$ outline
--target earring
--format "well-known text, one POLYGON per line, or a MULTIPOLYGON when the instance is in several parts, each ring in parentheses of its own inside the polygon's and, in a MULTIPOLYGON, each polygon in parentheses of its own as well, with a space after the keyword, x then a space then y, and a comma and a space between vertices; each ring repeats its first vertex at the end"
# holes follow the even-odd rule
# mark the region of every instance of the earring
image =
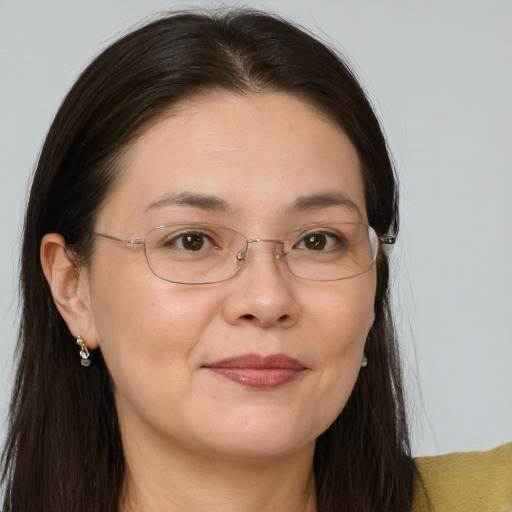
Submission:
POLYGON ((80 354, 81 360, 81 365, 85 367, 89 367, 91 363, 89 351, 81 335, 78 335, 76 339, 77 346, 78 344, 80 348, 79 356, 80 354))
POLYGON ((361 367, 367 367, 368 363, 368 359, 366 355, 366 353, 364 353, 363 356, 361 364, 361 367))

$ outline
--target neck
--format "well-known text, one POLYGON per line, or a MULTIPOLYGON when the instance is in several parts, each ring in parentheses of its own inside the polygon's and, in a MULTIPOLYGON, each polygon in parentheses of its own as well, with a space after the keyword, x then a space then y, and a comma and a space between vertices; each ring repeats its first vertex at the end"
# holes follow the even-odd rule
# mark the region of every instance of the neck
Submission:
POLYGON ((250 458, 229 458, 225 456, 205 455, 198 456, 175 448, 166 452, 161 446, 150 446, 145 442, 143 446, 124 446, 127 468, 120 512, 183 512, 196 512, 207 510, 211 512, 264 512, 276 511, 283 512, 316 512, 316 495, 312 464, 314 447, 310 446, 295 454, 266 459, 250 458))

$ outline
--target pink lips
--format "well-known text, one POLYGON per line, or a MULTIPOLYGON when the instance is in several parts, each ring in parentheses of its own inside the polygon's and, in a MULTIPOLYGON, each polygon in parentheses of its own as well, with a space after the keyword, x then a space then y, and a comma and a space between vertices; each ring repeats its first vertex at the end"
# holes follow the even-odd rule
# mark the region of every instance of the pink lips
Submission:
POLYGON ((204 367, 233 381, 245 386, 260 389, 271 389, 276 388, 299 377, 306 368, 297 361, 283 354, 279 354, 263 357, 256 354, 249 354, 218 361, 204 366, 204 367))

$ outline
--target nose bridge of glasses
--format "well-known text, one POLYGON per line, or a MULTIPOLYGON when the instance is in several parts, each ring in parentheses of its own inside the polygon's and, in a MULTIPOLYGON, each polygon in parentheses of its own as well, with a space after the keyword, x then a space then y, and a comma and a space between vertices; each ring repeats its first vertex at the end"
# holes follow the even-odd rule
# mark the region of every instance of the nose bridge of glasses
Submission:
POLYGON ((250 244, 255 244, 259 243, 266 244, 272 244, 274 248, 275 252, 274 256, 277 260, 284 256, 284 250, 283 252, 285 242, 284 240, 276 239, 247 239, 246 251, 240 250, 237 254, 237 261, 245 261, 246 259, 250 244))

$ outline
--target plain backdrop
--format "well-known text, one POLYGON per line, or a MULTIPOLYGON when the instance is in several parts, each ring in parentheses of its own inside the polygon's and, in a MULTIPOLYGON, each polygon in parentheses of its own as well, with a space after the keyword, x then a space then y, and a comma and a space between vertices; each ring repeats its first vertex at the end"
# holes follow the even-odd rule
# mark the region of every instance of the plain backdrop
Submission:
MULTIPOLYGON (((394 305, 403 350, 414 451, 418 455, 484 449, 512 440, 512 4, 511 0, 373 0, 275 0, 245 4, 273 10, 305 26, 336 47, 347 58, 369 94, 386 132, 401 182, 401 234, 392 260, 394 305)), ((147 0, 0 0, 0 419, 0 435, 4 435, 9 389, 13 376, 12 358, 18 317, 16 291, 20 229, 27 188, 45 133, 65 93, 90 59, 129 28, 172 8, 191 6, 219 6, 218 2, 200 3, 147 0)))

